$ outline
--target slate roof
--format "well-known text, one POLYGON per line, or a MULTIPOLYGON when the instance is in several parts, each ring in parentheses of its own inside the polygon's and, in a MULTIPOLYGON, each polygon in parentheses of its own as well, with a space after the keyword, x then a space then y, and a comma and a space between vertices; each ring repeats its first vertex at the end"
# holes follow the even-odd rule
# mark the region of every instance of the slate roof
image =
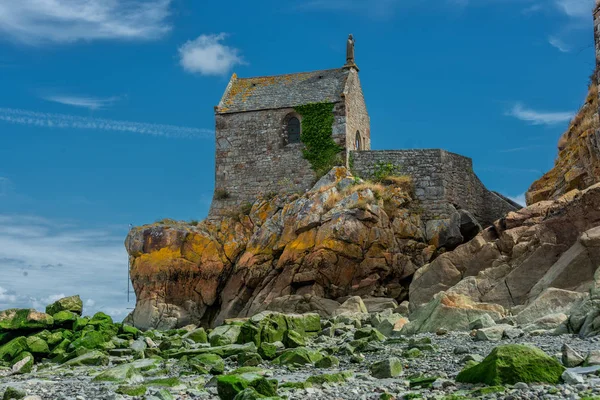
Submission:
POLYGON ((292 107, 309 103, 322 102, 336 102, 341 100, 349 70, 344 68, 317 71, 273 76, 246 78, 239 78, 234 74, 217 108, 217 113, 230 113, 256 110, 292 107))

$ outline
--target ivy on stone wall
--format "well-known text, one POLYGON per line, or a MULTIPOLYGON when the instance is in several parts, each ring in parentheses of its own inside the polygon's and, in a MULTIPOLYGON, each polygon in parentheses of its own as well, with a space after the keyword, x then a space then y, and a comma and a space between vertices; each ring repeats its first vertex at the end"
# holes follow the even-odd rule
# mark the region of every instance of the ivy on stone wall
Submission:
POLYGON ((334 103, 312 103, 296 107, 295 110, 302 116, 301 127, 301 140, 305 147, 303 150, 303 155, 310 163, 317 176, 320 177, 329 171, 332 167, 341 163, 339 154, 343 149, 332 139, 332 129, 334 121, 333 109, 334 103))

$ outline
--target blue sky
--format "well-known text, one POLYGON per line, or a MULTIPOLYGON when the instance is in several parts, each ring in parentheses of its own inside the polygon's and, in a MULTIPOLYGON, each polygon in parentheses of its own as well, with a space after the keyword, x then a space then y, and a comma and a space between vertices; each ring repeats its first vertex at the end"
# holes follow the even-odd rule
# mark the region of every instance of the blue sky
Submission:
POLYGON ((102 309, 121 319, 134 304, 126 301, 127 257, 122 244, 129 225, 150 223, 163 218, 202 219, 208 211, 214 180, 214 110, 233 71, 243 77, 335 68, 345 63, 345 41, 350 32, 356 38, 356 57, 372 125, 373 149, 444 148, 473 158, 476 173, 488 187, 520 200, 530 184, 553 166, 557 140, 584 99, 594 63, 591 11, 594 0, 398 0, 230 1, 226 3, 185 0, 22 0, 0 4, 0 308, 39 306, 59 296, 81 293, 89 313, 102 309))

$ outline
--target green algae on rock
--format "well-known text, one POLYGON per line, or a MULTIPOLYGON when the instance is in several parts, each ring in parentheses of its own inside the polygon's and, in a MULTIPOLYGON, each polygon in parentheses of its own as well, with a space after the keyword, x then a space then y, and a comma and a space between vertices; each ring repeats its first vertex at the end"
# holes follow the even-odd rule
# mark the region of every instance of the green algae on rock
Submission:
POLYGON ((493 386, 522 382, 529 383, 533 382, 554 384, 558 383, 565 368, 555 359, 549 356, 537 347, 515 344, 497 346, 482 362, 464 369, 457 376, 457 381, 467 383, 484 383, 493 386))

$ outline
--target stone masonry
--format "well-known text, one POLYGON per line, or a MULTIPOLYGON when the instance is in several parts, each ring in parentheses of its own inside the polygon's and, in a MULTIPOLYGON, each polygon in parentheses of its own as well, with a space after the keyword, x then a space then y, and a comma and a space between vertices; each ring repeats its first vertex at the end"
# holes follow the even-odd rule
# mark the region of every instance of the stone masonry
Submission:
POLYGON ((439 218, 448 218, 455 209, 465 209, 469 211, 484 225, 488 225, 508 212, 520 207, 497 193, 487 190, 472 170, 472 159, 440 149, 417 149, 413 150, 351 151, 352 167, 352 172, 362 178, 371 178, 379 163, 390 163, 400 167, 401 173, 411 176, 415 190, 415 194, 424 210, 424 219, 439 218))
POLYGON ((415 183, 416 195, 422 204, 426 218, 447 218, 455 207, 472 211, 480 222, 488 224, 517 207, 513 202, 486 189, 473 172, 471 159, 442 150, 417 150, 371 151, 370 120, 358 74, 359 70, 354 61, 354 41, 351 36, 348 41, 347 62, 342 68, 284 75, 250 78, 239 78, 233 75, 215 111, 216 130, 215 191, 208 218, 240 211, 245 204, 252 203, 257 197, 274 193, 305 192, 316 182, 317 177, 302 154, 303 144, 295 140, 288 130, 294 131, 289 122, 295 118, 301 121, 302 117, 295 111, 295 107, 311 103, 329 102, 334 104, 334 122, 332 128, 332 137, 343 149, 342 158, 353 171, 363 178, 369 178, 378 162, 399 164, 407 174, 411 175, 415 183))

